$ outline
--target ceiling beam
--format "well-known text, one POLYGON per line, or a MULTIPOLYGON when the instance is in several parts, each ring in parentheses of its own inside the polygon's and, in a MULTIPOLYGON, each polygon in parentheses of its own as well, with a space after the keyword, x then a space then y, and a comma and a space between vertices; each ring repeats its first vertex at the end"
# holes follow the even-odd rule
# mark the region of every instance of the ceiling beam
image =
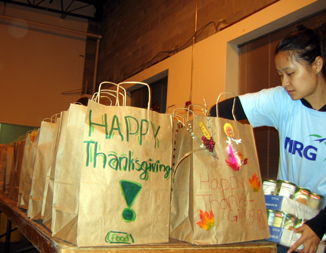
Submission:
MULTIPOLYGON (((18 5, 36 9, 52 12, 56 13, 61 14, 61 18, 63 18, 66 16, 71 16, 89 20, 96 21, 98 20, 98 18, 90 16, 84 15, 79 14, 71 12, 72 11, 62 10, 54 9, 46 7, 38 6, 40 5, 31 4, 30 1, 26 0, 28 1, 28 3, 24 3, 16 1, 10 0, 0 0, 0 2, 8 3, 18 5)), ((84 6, 84 7, 88 7, 89 5, 88 6, 84 6)))

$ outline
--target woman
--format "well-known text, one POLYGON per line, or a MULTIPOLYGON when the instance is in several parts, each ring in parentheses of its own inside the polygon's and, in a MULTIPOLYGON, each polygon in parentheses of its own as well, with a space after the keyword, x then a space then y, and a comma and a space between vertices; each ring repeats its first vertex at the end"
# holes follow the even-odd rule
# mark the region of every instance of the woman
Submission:
MULTIPOLYGON (((280 141, 280 155, 278 179, 290 181, 302 187, 307 188, 326 197, 326 66, 326 25, 324 24, 314 29, 309 29, 301 25, 279 43, 275 52, 275 61, 276 69, 281 79, 282 85, 271 89, 266 89, 256 93, 242 95, 236 98, 235 115, 238 120, 247 119, 253 127, 266 126, 273 126, 278 130, 280 141)), ((326 231, 326 210, 322 210, 316 217, 308 221, 294 232, 302 232, 302 236, 287 252, 292 252, 303 243, 304 249, 296 252, 315 252, 322 237, 326 231)), ((232 119, 231 109, 234 99, 229 99, 219 103, 219 117, 232 119)), ((211 108, 211 115, 216 117, 216 106, 211 108)), ((280 252, 282 247, 278 247, 280 252)))

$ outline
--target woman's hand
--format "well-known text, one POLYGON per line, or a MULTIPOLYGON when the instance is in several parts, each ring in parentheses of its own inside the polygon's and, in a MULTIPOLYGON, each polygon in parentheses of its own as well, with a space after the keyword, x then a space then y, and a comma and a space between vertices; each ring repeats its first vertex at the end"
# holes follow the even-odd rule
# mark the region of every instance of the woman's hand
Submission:
POLYGON ((319 243, 320 243, 320 239, 313 231, 309 226, 304 224, 304 225, 298 228, 294 229, 294 232, 298 233, 302 233, 301 237, 296 241, 288 251, 287 253, 290 253, 294 251, 298 252, 309 253, 314 253, 317 251, 319 243), (302 243, 304 247, 304 248, 300 250, 296 250, 302 243))

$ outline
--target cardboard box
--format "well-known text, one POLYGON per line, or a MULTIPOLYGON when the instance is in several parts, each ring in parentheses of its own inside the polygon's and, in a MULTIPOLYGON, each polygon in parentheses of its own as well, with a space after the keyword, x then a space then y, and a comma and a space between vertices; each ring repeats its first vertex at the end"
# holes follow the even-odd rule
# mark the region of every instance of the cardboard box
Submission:
MULTIPOLYGON (((279 228, 280 227, 269 226, 270 230, 271 238, 267 240, 270 241, 271 241, 282 245, 287 247, 291 247, 301 236, 301 234, 295 232, 290 230, 279 228)), ((324 253, 325 247, 325 242, 321 242, 319 245, 317 250, 316 253, 324 253)), ((301 245, 296 249, 303 249, 303 245, 301 245)))
POLYGON ((316 216, 319 212, 319 210, 314 209, 308 206, 286 197, 273 195, 265 195, 266 208, 269 209, 275 210, 279 210, 293 215, 297 217, 306 219, 310 219, 316 216))
MULTIPOLYGON (((319 210, 314 209, 308 206, 286 197, 273 195, 265 195, 266 208, 273 210, 279 210, 293 215, 297 217, 306 219, 310 219, 316 216, 319 212, 319 210)), ((271 236, 268 240, 282 245, 287 247, 291 247, 302 235, 291 230, 281 228, 272 226, 269 226, 271 236)), ((324 253, 325 247, 325 243, 321 242, 318 248, 317 253, 324 253)), ((297 249, 302 249, 304 245, 302 245, 297 249)))

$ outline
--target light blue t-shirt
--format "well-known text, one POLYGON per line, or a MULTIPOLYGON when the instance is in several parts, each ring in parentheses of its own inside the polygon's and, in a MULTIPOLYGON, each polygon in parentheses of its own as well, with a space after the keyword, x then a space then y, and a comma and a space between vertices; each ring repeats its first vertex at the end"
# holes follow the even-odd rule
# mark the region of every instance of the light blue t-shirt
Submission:
POLYGON ((301 187, 307 188, 313 192, 323 195, 326 199, 326 112, 317 111, 308 107, 304 106, 300 100, 293 101, 282 86, 274 88, 266 89, 256 93, 252 93, 239 96, 242 105, 245 113, 250 123, 253 127, 266 126, 270 126, 274 127, 278 130, 280 139, 280 159, 279 164, 278 179, 290 181, 301 187))

